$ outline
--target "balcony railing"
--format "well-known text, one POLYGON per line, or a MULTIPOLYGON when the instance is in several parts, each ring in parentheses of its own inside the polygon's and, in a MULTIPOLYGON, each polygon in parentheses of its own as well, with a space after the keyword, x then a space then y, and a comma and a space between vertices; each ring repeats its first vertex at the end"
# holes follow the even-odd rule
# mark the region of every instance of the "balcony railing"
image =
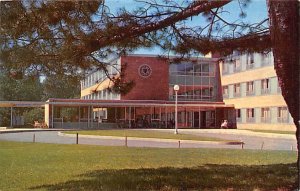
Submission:
POLYGON ((271 123, 271 118, 269 117, 261 117, 261 123, 271 123))
POLYGON ((242 122, 242 118, 238 118, 237 116, 236 121, 237 123, 241 123, 242 122))
POLYGON ((261 64, 261 66, 268 66, 272 65, 272 62, 265 60, 267 61, 262 61, 261 64))
POLYGON ((266 89, 261 89, 261 94, 270 94, 270 89, 268 88, 266 89))
POLYGON ((229 95, 227 94, 223 94, 223 98, 226 99, 230 98, 229 97, 229 95))
POLYGON ((235 72, 240 72, 241 71, 241 67, 240 66, 238 67, 234 67, 233 70, 235 72))
POLYGON ((255 122, 255 118, 253 117, 249 117, 251 118, 247 118, 246 121, 248 123, 254 123, 255 122))
POLYGON ((277 87, 277 93, 281 94, 282 92, 281 88, 279 87, 277 87))
POLYGON ((247 91, 246 94, 248 96, 252 96, 256 93, 253 91, 247 91))
POLYGON ((234 97, 241 97, 241 93, 239 92, 234 92, 234 97))
POLYGON ((277 120, 278 123, 289 123, 289 121, 287 117, 286 118, 280 117, 278 117, 277 120))
POLYGON ((222 73, 224 75, 229 74, 229 70, 223 70, 222 73))
POLYGON ((246 69, 250 69, 254 68, 254 64, 247 64, 246 67, 246 69))

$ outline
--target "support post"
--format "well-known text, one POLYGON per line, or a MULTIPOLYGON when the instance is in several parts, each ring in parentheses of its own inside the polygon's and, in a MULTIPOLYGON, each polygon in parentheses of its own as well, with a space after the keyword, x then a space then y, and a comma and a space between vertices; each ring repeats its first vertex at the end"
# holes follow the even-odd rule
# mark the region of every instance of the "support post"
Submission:
POLYGON ((13 125, 13 107, 11 107, 11 115, 10 126, 12 129, 13 125))
POLYGON ((126 137, 125 135, 125 147, 129 146, 128 145, 127 135, 126 137))
POLYGON ((165 106, 165 127, 167 130, 168 126, 168 119, 167 106, 165 106))
POLYGON ((91 127, 90 126, 90 106, 87 106, 87 112, 88 116, 86 117, 88 117, 87 122, 87 128, 91 127))
POLYGON ((175 134, 178 134, 178 112, 177 114, 178 110, 177 112, 178 97, 177 99, 178 95, 176 90, 175 93, 175 134))
POLYGON ((80 118, 81 114, 80 109, 81 109, 79 105, 78 107, 78 128, 80 128, 81 127, 80 122, 80 118))
POLYGON ((51 108, 51 128, 54 128, 54 106, 52 103, 51 108))
POLYGON ((33 134, 33 143, 35 143, 35 134, 33 134))
POLYGON ((79 136, 77 132, 76 134, 76 144, 78 144, 79 140, 79 136))
POLYGON ((264 145, 264 141, 263 143, 262 141, 261 150, 263 150, 264 145))

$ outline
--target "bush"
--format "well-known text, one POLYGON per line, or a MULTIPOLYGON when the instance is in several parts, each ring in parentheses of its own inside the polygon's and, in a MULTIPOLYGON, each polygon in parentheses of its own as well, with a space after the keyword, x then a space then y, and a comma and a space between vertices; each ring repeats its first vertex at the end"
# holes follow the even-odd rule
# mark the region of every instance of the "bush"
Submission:
POLYGON ((29 124, 27 123, 33 124, 35 120, 36 121, 43 122, 44 120, 44 109, 42 108, 34 108, 30 110, 23 113, 24 119, 25 124, 29 124))

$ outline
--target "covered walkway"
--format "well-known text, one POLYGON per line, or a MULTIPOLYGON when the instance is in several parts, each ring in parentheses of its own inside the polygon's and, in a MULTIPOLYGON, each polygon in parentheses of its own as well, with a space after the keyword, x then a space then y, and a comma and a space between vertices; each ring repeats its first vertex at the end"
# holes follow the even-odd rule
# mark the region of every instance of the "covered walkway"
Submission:
MULTIPOLYGON (((11 128, 13 125, 13 112, 14 108, 23 107, 40 107, 44 108, 45 116, 44 120, 49 128, 91 128, 108 127, 131 128, 174 128, 175 108, 175 101, 149 100, 93 100, 71 99, 50 99, 46 102, 16 101, 0 101, 0 107, 6 107, 11 109, 11 128)), ((236 128, 235 111, 233 105, 226 105, 222 102, 204 102, 178 101, 178 128, 219 128, 222 120, 227 119, 231 122, 232 128, 236 128)))

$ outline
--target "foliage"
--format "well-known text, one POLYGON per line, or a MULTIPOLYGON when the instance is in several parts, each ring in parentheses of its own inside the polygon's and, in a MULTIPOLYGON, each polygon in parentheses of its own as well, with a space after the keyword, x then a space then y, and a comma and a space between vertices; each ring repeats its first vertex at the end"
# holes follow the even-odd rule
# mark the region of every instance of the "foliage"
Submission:
POLYGON ((288 151, 265 151, 222 149, 168 149, 146 148, 104 147, 100 146, 47 144, 31 143, 0 142, 0 168, 1 172, 0 190, 86 190, 256 190, 292 190, 296 177, 296 152, 288 151))
POLYGON ((24 76, 20 79, 15 79, 9 76, 8 77, 5 73, 1 75, 0 76, 0 99, 2 100, 27 101, 40 101, 42 97, 42 85, 40 81, 38 76, 34 76, 30 75, 31 76, 24 76))
POLYGON ((79 113, 78 112, 78 108, 61 108, 60 113, 61 111, 61 117, 63 117, 64 122, 78 122, 78 117, 79 113))
POLYGON ((35 120, 36 121, 43 122, 44 120, 44 109, 42 108, 33 108, 29 110, 24 112, 23 114, 24 118, 24 123, 27 124, 33 124, 35 120))
MULTIPOLYGON (((252 35, 256 32, 264 33, 267 29, 265 20, 259 23, 248 24, 242 21, 238 21, 231 23, 222 18, 222 14, 227 11, 222 7, 231 1, 185 1, 181 2, 171 1, 136 1, 137 6, 129 10, 122 8, 116 11, 107 5, 105 1, 42 1, 22 1, 0 2, 1 8, 0 18, 2 27, 0 39, 1 47, 0 58, 3 66, 13 73, 25 73, 36 71, 45 75, 61 75, 65 74, 76 75, 84 75, 86 71, 96 68, 107 71, 105 60, 110 59, 112 55, 123 55, 140 47, 147 47, 158 46, 168 53, 172 51, 183 54, 190 54, 192 49, 202 53, 206 53, 213 50, 229 53, 239 47, 230 42, 234 38, 252 35), (202 17, 207 20, 198 26, 192 26, 187 18, 202 17), (198 46, 194 46, 192 42, 197 42, 198 46)), ((262 49, 270 48, 269 40, 258 40, 264 36, 257 38, 244 38, 238 43, 241 47, 242 42, 246 45, 244 51, 251 41, 253 46, 262 49)), ((132 82, 124 82, 115 77, 110 79, 115 82, 115 90, 126 93, 132 86, 132 82)), ((241 15, 245 15, 243 8, 250 2, 246 0, 232 3, 239 3, 241 15)))
POLYGON ((47 76, 43 82, 43 100, 47 100, 50 98, 79 98, 80 96, 80 80, 81 79, 76 76, 64 75, 50 75, 52 76, 47 76))
POLYGON ((8 108, 0 108, 0 126, 1 126, 5 127, 10 126, 10 120, 11 122, 10 113, 10 109, 8 108))

